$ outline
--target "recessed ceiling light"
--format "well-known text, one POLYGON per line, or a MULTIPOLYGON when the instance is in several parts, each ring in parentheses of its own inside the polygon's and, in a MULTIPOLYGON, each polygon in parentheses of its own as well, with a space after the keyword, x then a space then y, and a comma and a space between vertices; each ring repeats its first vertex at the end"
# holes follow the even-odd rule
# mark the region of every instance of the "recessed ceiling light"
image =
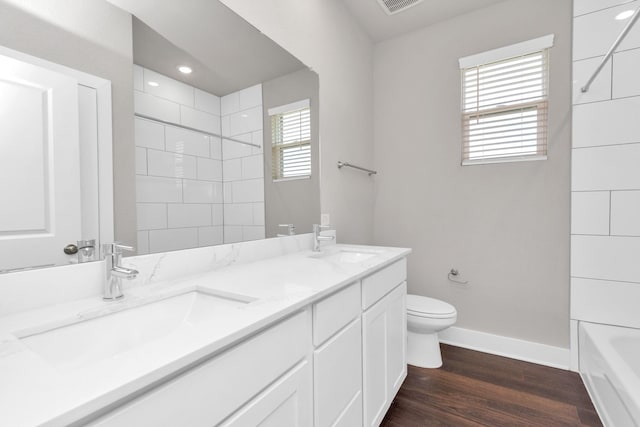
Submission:
POLYGON ((618 20, 624 20, 630 17, 634 14, 634 10, 627 10, 625 11, 624 11, 615 16, 615 19, 618 20))
POLYGON ((178 69, 181 73, 185 74, 189 74, 193 71, 191 67, 185 66, 179 66, 178 69))
POLYGON ((154 87, 158 87, 159 85, 159 83, 154 81, 150 81, 149 80, 148 85, 154 87))

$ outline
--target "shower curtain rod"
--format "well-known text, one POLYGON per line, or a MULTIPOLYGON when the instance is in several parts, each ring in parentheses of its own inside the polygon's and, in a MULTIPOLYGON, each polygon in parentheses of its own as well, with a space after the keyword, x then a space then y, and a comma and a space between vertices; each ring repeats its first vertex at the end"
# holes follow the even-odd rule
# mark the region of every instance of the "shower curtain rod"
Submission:
POLYGON ((640 16, 640 6, 635 12, 630 20, 615 41, 601 62, 592 75, 586 83, 581 89, 581 93, 586 93, 595 79, 603 68, 616 49, 626 36, 640 16))
POLYGON ((162 124, 176 127, 188 130, 205 134, 210 136, 217 137, 222 139, 227 140, 246 145, 252 146, 257 148, 261 148, 261 145, 256 144, 224 136, 210 132, 195 128, 163 120, 137 113, 133 114, 137 117, 148 120, 157 122, 162 124))

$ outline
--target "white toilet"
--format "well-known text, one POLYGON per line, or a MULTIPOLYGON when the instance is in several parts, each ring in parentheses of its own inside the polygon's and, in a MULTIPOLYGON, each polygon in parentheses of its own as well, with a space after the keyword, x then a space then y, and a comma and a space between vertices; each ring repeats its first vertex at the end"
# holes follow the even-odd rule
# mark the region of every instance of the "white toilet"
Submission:
POLYGON ((425 368, 437 368, 442 366, 442 361, 438 337, 437 333, 451 326, 456 322, 457 314, 455 307, 445 302, 432 298, 416 295, 408 294, 406 299, 408 336, 407 351, 407 364, 425 368))

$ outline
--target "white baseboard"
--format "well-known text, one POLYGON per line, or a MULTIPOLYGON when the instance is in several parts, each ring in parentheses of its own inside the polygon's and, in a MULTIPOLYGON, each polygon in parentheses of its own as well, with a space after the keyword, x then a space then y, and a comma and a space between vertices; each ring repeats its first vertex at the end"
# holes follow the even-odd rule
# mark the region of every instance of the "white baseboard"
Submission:
POLYGON ((562 369, 568 370, 570 365, 571 358, 569 349, 558 347, 477 331, 455 327, 451 327, 438 334, 440 342, 492 354, 552 367, 562 369))

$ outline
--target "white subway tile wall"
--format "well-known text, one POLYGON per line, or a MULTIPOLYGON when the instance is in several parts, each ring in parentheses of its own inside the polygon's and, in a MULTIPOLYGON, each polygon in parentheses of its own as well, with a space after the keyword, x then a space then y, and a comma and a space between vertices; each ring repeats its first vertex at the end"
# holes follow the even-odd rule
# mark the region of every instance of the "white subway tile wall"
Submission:
POLYGON ((259 145, 259 148, 223 139, 222 145, 224 195, 224 229, 225 243, 265 238, 264 178, 263 139, 262 85, 256 85, 232 94, 222 97, 221 105, 222 117, 222 135, 235 139, 259 145))
POLYGON ((146 156, 147 150, 140 147, 136 147, 136 175, 147 175, 147 154, 146 156))
POLYGON ((143 68, 144 84, 144 92, 182 105, 194 107, 194 88, 185 84, 148 69, 143 68))
POLYGON ((139 66, 134 66, 134 96, 136 113, 211 133, 226 135, 239 140, 260 144, 259 149, 202 133, 141 118, 135 120, 138 247, 138 254, 161 252, 264 238, 264 169, 262 157, 262 86, 256 85, 221 98, 139 66))
POLYGON ((196 157, 156 150, 147 149, 147 168, 149 176, 156 176, 182 178, 188 178, 195 179, 197 174, 196 165, 196 157))
POLYGON ((223 230, 224 230, 223 226, 213 226, 209 227, 198 227, 198 238, 200 246, 208 246, 220 244, 219 242, 224 240, 223 230))
POLYGON ((183 183, 184 203, 223 203, 222 185, 221 183, 193 180, 183 180, 183 183))
POLYGON ((640 189, 640 143, 582 148, 574 148, 572 155, 572 190, 577 191, 606 190, 625 190, 640 189))
POLYGON ((610 191, 578 192, 573 191, 571 202, 572 207, 571 228, 571 233, 575 235, 577 234, 592 235, 610 235, 610 191))
POLYGON ((640 121, 637 114, 640 110, 640 96, 607 101, 577 105, 573 109, 573 147, 577 148, 634 143, 639 141, 640 129, 640 121))
POLYGON ((598 76, 591 85, 589 91, 585 93, 581 92, 581 88, 585 85, 587 81, 604 57, 604 55, 594 58, 581 60, 573 62, 573 105, 590 102, 602 101, 611 99, 611 67, 612 61, 608 60, 598 76))
POLYGON ((629 236, 640 237, 640 191, 611 191, 611 235, 622 236, 629 236))
POLYGON ((212 94, 203 91, 199 89, 195 89, 195 108, 198 110, 207 112, 212 114, 216 116, 220 116, 221 114, 220 98, 212 94))
MULTIPOLYGON (((617 6, 602 9, 593 13, 587 13, 574 18, 573 59, 578 60, 603 55, 607 52, 627 23, 628 19, 622 20, 614 19, 618 14, 627 10, 636 10, 640 5, 640 1, 635 1, 617 6)), ((618 51, 630 49, 637 47, 640 43, 640 27, 634 26, 626 37, 619 46, 618 51)), ((581 3, 579 0, 576 4, 581 3)), ((604 3, 600 1, 597 3, 604 3)))
POLYGON ((210 137, 204 134, 171 126, 165 126, 165 150, 171 152, 185 154, 207 158, 210 156, 210 137))
POLYGON ((134 96, 134 109, 136 113, 146 116, 155 118, 164 121, 176 123, 180 123, 180 108, 179 104, 169 101, 163 99, 146 93, 135 91, 134 96))
POLYGON ((183 187, 181 179, 177 179, 137 175, 136 180, 137 203, 178 203, 182 202, 183 196, 183 187))
MULTIPOLYGON (((148 120, 135 120, 135 142, 137 147, 150 148, 161 150, 165 150, 165 126, 148 120)), ((174 151, 173 149, 168 151, 174 151)))
POLYGON ((164 252, 189 248, 194 248, 199 246, 198 241, 198 227, 188 227, 190 228, 185 228, 158 230, 153 230, 149 232, 149 249, 150 253, 164 252))
POLYGON ((168 228, 167 213, 167 204, 161 203, 137 203, 137 224, 139 230, 143 230, 164 229, 168 228))
POLYGON ((211 158, 215 159, 222 160, 222 139, 217 137, 211 137, 210 140, 210 148, 211 158))
POLYGON ((638 64, 640 64, 640 48, 617 53, 614 58, 613 74, 612 79, 612 98, 618 98, 631 97, 640 95, 640 84, 638 64))
POLYGON ((637 318, 637 308, 625 303, 625 295, 640 294, 640 166, 640 83, 637 77, 640 66, 640 25, 635 25, 596 79, 587 94, 580 91, 628 21, 614 19, 621 11, 639 9, 640 1, 608 0, 574 0, 573 56, 573 111, 572 174, 571 311, 573 319, 593 321, 633 326, 629 319, 637 318), (608 304, 601 304, 601 295, 612 296, 608 304))
POLYGON ((573 16, 575 17, 589 13, 606 9, 622 4, 629 3, 629 0, 579 0, 574 3, 574 11, 573 16))
POLYGON ((220 120, 218 116, 208 113, 200 111, 184 106, 180 106, 181 118, 181 124, 193 128, 204 130, 204 131, 216 134, 220 134, 220 120))

